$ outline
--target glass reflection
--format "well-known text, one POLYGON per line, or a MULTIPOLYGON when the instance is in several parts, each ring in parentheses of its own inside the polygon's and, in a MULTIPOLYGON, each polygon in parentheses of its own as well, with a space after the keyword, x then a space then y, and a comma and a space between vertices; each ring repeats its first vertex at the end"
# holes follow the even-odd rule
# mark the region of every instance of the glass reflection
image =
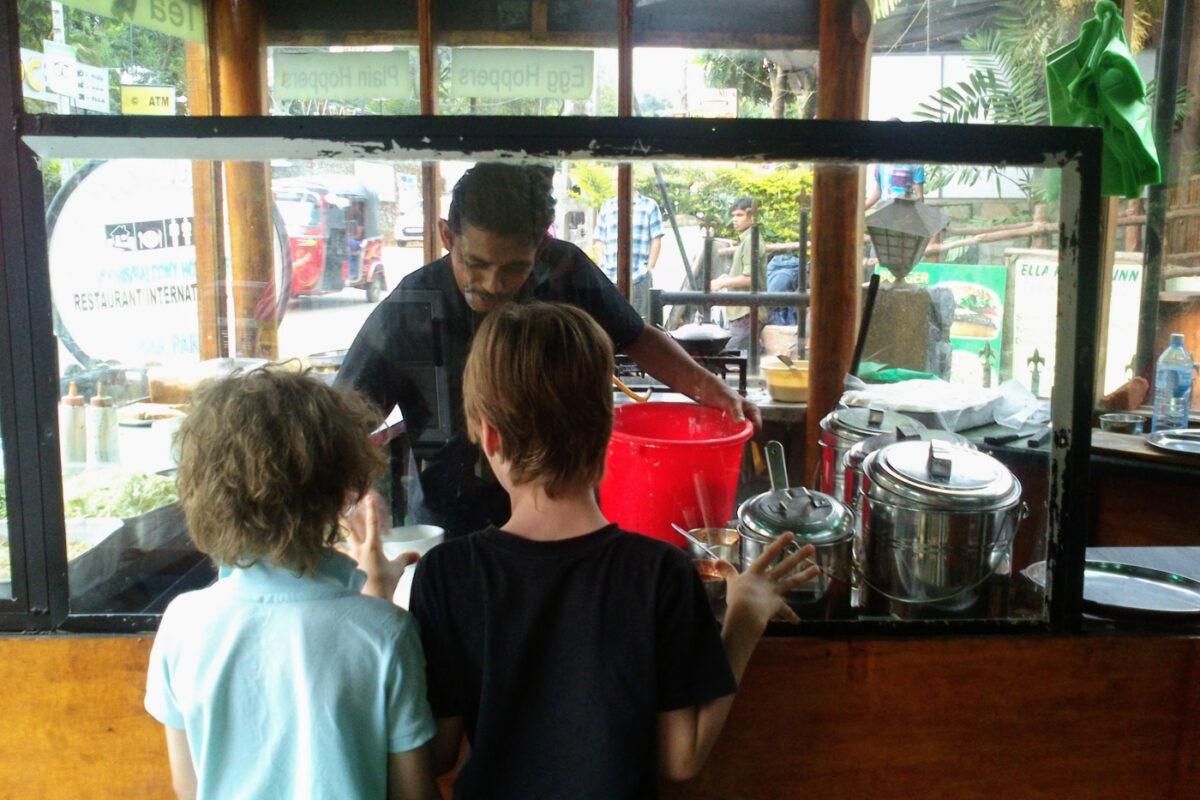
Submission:
MULTIPOLYGON (((288 360, 333 378, 347 349, 378 301, 424 263, 424 238, 420 163, 403 161, 278 161, 269 165, 273 223, 254 235, 266 237, 272 265, 264 280, 276 293, 277 335, 269 350, 239 352, 237 330, 258 324, 253 306, 233 303, 228 270, 238 257, 230 230, 243 223, 211 219, 194 198, 198 162, 116 161, 90 165, 46 164, 72 173, 50 200, 50 270, 61 363, 63 482, 73 613, 153 612, 180 590, 212 580, 212 567, 192 549, 173 494, 171 433, 186 413, 189 391, 199 380, 270 359, 288 360), (106 451, 97 437, 104 419, 115 419, 116 444, 106 451), (82 406, 86 445, 71 445, 70 432, 82 406), (220 246, 227 255, 222 266, 205 262, 220 246)), ((1046 558, 1048 444, 1028 445, 1044 429, 1051 395, 1056 331, 1042 321, 1057 317, 1057 244, 1053 232, 1036 241, 1010 220, 1032 213, 1026 198, 995 195, 986 183, 952 183, 970 171, 951 164, 929 164, 921 200, 946 220, 907 272, 881 264, 875 235, 864 240, 860 279, 880 283, 864 327, 862 358, 842 400, 849 409, 883 408, 968 441, 1018 478, 1027 512, 1009 550, 990 562, 988 602, 959 610, 854 608, 860 619, 939 618, 1042 619, 1041 597, 1020 571, 1046 558)), ((806 378, 811 163, 634 162, 633 187, 660 210, 659 253, 647 279, 656 293, 649 320, 682 339, 685 326, 708 325, 733 337, 730 308, 753 308, 748 341, 695 356, 761 406, 769 434, 796 448, 805 409, 806 378), (729 281, 746 246, 760 271, 745 288, 729 281)), ((575 245, 598 265, 606 262, 601 213, 616 195, 613 162, 566 160, 552 163, 556 210, 550 235, 575 245)), ((751 449, 743 471, 739 502, 769 489, 768 476, 751 449)), ((451 189, 471 162, 439 161, 439 215, 447 215, 451 189)), ((625 361, 618 375, 635 394, 671 392, 625 361)), ((819 477, 796 475, 791 483, 839 495, 819 477)), ((911 199, 902 190, 872 207, 870 217, 911 199)), ((1053 221, 1055 207, 1039 210, 1053 221)))

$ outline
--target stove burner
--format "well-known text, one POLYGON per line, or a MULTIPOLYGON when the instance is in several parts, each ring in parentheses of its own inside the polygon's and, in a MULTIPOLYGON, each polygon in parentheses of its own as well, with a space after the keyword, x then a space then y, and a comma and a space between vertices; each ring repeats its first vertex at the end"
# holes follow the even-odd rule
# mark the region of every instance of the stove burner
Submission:
MULTIPOLYGON (((736 375, 738 392, 745 397, 747 386, 747 357, 734 350, 727 350, 712 356, 691 356, 695 361, 726 382, 736 375)), ((617 354, 615 359, 616 373, 630 388, 639 389, 651 388, 660 392, 672 390, 649 376, 627 355, 617 354)))

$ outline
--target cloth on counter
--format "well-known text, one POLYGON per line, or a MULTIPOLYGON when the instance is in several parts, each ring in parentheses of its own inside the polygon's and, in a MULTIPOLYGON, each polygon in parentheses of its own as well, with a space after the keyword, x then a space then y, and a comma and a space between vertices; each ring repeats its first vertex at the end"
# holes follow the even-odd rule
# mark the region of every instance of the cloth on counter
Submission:
POLYGON ((994 410, 1001 400, 1000 388, 985 389, 961 385, 939 380, 919 379, 881 385, 868 385, 848 375, 847 388, 840 401, 850 407, 868 407, 898 412, 911 417, 931 428, 953 431, 963 430, 994 422, 994 410))
POLYGON ((1102 195, 1133 197, 1141 195, 1143 186, 1161 182, 1161 171, 1144 84, 1125 39, 1120 8, 1109 0, 1101 0, 1095 4, 1093 19, 1083 22, 1078 39, 1057 50, 1047 58, 1046 77, 1051 123, 1055 125, 1098 126, 1103 130, 1102 195))

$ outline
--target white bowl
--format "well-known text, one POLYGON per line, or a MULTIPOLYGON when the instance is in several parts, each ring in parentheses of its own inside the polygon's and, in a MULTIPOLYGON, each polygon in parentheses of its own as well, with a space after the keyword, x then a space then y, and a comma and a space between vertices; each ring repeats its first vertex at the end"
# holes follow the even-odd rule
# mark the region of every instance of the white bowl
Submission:
MULTIPOLYGON (((438 526, 423 524, 393 527, 383 540, 384 555, 390 560, 406 552, 416 552, 422 555, 444 540, 444 530, 438 526)), ((411 565, 405 569, 392 598, 395 604, 406 609, 408 608, 415 565, 411 565)))
POLYGON ((444 530, 439 526, 423 524, 393 527, 383 539, 384 552, 388 559, 392 559, 405 552, 416 552, 422 555, 444 539, 444 530))

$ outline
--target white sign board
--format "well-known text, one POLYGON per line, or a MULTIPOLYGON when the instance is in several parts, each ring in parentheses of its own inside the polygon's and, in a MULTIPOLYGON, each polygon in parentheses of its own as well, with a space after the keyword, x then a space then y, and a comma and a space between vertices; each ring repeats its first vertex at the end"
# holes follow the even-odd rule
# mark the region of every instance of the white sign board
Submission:
POLYGON ((53 301, 65 330, 90 357, 133 365, 199 355, 199 344, 191 162, 179 160, 124 160, 105 162, 83 174, 77 183, 69 183, 49 236, 49 263, 53 301))
POLYGON ((384 52, 343 52, 276 50, 272 57, 272 98, 277 101, 298 100, 368 100, 381 99, 406 100, 414 96, 408 49, 398 49, 384 52))
POLYGON ((22 91, 24 98, 50 102, 58 100, 58 96, 49 90, 46 77, 45 58, 41 52, 25 48, 21 48, 22 91))
POLYGON ((74 97, 78 84, 76 54, 73 46, 49 40, 43 40, 46 82, 50 91, 69 97, 74 97))
MULTIPOLYGON (((1049 397, 1052 390, 1057 322, 1058 253, 1054 250, 1010 249, 1006 253, 1012 289, 1009 301, 1013 310, 1012 366, 1014 378, 1029 387, 1035 349, 1045 363, 1040 365, 1039 397, 1049 397)), ((1130 378, 1128 369, 1136 354, 1140 306, 1142 255, 1138 253, 1115 253, 1112 281, 1103 384, 1099 394, 1108 394, 1130 378)))
POLYGON ((458 98, 534 99, 541 98, 583 100, 592 95, 594 72, 594 53, 590 50, 503 48, 454 48, 451 54, 451 96, 458 98))
POLYGON ((106 113, 110 112, 109 69, 83 64, 78 64, 76 93, 74 97, 75 105, 80 109, 106 113))

